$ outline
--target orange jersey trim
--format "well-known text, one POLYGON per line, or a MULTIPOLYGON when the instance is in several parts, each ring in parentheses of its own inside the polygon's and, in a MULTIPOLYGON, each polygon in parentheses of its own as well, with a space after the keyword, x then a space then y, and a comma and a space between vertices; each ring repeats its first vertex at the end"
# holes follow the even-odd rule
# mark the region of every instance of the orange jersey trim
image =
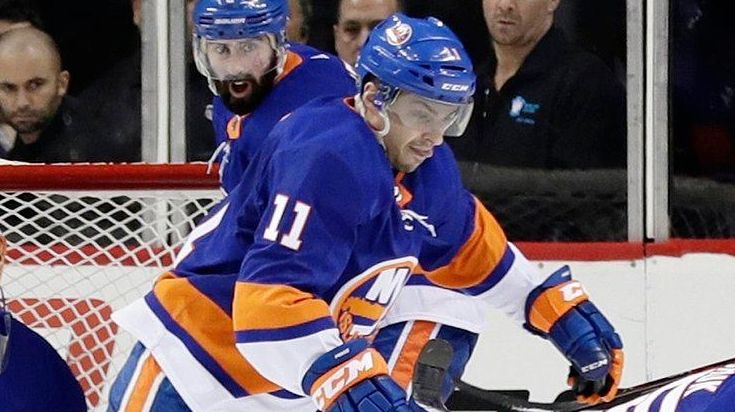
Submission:
POLYGON ((467 288, 480 284, 486 279, 501 260, 507 247, 507 239, 501 227, 489 211, 475 198, 475 210, 474 229, 471 235, 449 264, 432 271, 426 271, 422 269, 419 273, 424 274, 432 281, 442 286, 452 288, 467 288))
POLYGON ((203 348, 207 351, 226 373, 230 375, 235 382, 251 394, 272 392, 282 388, 261 376, 255 369, 242 355, 236 347, 235 337, 232 320, 228 314, 191 284, 186 278, 159 280, 154 289, 155 294, 161 304, 175 321, 203 348))
POLYGON ((424 346, 430 339, 432 332, 436 328, 436 323, 427 321, 420 321, 416 320, 413 325, 402 348, 398 358, 391 373, 392 378, 403 388, 407 389, 412 380, 416 362, 424 346))
POLYGON ((530 325, 548 334, 553 325, 565 314, 575 306, 584 301, 588 300, 588 296, 581 285, 578 281, 568 281, 548 289, 539 295, 533 303, 530 309, 528 318, 530 325))
POLYGON ((139 374, 124 412, 142 412, 150 397, 156 395, 151 393, 155 382, 157 378, 162 372, 160 367, 154 358, 149 355, 142 366, 139 374))
POLYGON ((299 55, 291 51, 288 51, 286 57, 283 70, 275 79, 275 83, 277 83, 290 74, 294 70, 303 63, 303 58, 299 55))
POLYGON ((246 282, 237 282, 235 288, 235 296, 233 312, 235 331, 244 331, 258 329, 274 329, 292 327, 330 316, 330 311, 326 302, 309 293, 304 292, 292 287, 283 285, 271 285, 246 282))
POLYGON ((408 190, 402 183, 402 181, 405 176, 405 172, 399 172, 395 178, 395 183, 398 193, 395 194, 397 203, 400 208, 403 208, 407 205, 413 200, 413 196, 408 190))

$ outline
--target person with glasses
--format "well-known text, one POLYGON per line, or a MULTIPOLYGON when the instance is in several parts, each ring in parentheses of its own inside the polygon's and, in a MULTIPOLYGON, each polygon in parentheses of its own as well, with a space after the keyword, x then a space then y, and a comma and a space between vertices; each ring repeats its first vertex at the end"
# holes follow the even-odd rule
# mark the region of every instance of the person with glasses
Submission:
MULTIPOLYGON (((16 412, 58 411, 69 412, 81 412, 87 410, 84 393, 66 363, 46 340, 14 317, 11 313, 12 304, 7 301, 0 286, 0 410, 16 412)), ((0 233, 0 285, 2 280, 3 267, 6 261, 7 241, 0 233)))

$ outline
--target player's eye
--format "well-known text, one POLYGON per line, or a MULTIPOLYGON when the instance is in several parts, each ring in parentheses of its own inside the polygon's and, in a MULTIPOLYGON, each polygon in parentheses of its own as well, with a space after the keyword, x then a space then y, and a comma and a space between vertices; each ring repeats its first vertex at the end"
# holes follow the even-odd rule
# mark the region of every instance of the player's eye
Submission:
POLYGON ((240 48, 242 52, 248 53, 254 51, 258 47, 257 43, 252 41, 247 41, 249 42, 243 42, 240 44, 240 48))
POLYGON ((427 123, 432 121, 432 117, 428 112, 422 111, 415 111, 411 113, 411 115, 417 121, 421 123, 427 123))
POLYGON ((220 55, 229 55, 230 51, 230 49, 228 45, 217 43, 219 44, 214 44, 214 52, 220 55))

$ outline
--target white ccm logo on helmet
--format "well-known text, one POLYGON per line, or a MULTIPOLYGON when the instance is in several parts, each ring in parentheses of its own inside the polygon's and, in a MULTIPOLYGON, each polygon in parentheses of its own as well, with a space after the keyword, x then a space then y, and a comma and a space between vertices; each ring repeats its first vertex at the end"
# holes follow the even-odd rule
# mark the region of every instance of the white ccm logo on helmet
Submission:
POLYGON ((461 92, 468 91, 470 86, 466 85, 456 84, 449 83, 445 83, 441 85, 441 89, 443 90, 461 92))

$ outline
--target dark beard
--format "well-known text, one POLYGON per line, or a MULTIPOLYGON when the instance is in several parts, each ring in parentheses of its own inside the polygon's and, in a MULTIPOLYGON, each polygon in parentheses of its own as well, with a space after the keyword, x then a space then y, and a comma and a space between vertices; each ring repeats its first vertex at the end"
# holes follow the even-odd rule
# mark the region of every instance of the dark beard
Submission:
POLYGON ((257 107, 273 88, 274 82, 276 75, 276 70, 271 70, 260 78, 259 80, 248 74, 243 80, 250 82, 252 89, 250 96, 246 99, 233 98, 229 89, 229 81, 215 81, 215 85, 218 93, 221 97, 224 104, 230 111, 238 115, 244 115, 253 112, 257 107))

